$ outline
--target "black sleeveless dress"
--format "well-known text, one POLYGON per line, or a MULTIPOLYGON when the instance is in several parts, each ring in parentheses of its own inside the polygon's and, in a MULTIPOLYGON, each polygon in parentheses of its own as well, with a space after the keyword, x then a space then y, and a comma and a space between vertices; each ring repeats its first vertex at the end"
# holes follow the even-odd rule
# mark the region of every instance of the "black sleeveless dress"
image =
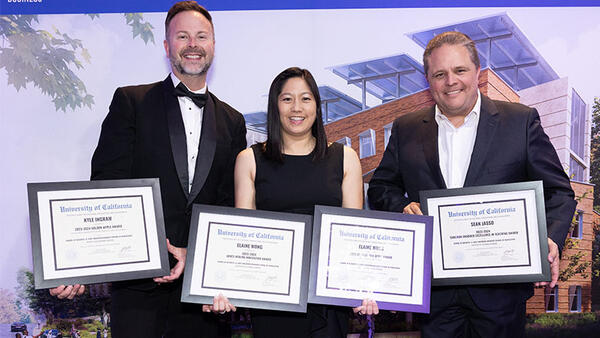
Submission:
MULTIPOLYGON (((255 189, 256 209, 263 210, 307 214, 312 216, 315 205, 342 206, 343 154, 343 145, 334 142, 328 147, 325 159, 318 161, 312 161, 313 154, 305 155, 283 155, 283 164, 266 158, 262 151, 262 144, 256 144, 252 146, 256 164, 255 189)), ((349 308, 328 306, 309 304, 306 313, 300 313, 276 311, 251 310, 253 333, 254 338, 281 337, 296 337, 300 338, 313 337, 333 338, 338 337, 346 337, 348 330, 349 308)))

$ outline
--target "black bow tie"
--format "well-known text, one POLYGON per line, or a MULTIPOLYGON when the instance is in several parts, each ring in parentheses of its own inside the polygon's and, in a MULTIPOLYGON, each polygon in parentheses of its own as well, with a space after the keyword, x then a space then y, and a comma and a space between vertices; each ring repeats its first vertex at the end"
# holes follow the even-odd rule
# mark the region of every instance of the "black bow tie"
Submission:
POLYGON ((185 96, 190 98, 199 108, 203 108, 205 105, 207 100, 208 94, 204 93, 205 94, 199 94, 191 92, 181 81, 175 88, 174 90, 174 94, 179 97, 181 96, 185 96))

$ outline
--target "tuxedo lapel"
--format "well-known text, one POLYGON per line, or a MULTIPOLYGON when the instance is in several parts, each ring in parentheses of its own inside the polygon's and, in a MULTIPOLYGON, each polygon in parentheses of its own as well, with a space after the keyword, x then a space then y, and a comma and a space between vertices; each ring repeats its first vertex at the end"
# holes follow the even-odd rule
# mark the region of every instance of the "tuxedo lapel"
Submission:
POLYGON ((481 100, 480 118, 477 130, 476 138, 469 166, 464 184, 465 187, 473 185, 480 176, 483 165, 495 133, 497 129, 498 119, 498 112, 493 102, 488 98, 482 95, 481 100))
POLYGON ((209 93, 207 101, 203 111, 202 129, 195 170, 192 186, 188 200, 188 205, 192 203, 203 187, 213 162, 216 146, 216 104, 211 94, 209 93))
POLYGON ((422 139, 421 141, 426 160, 432 174, 432 178, 436 184, 441 189, 445 189, 446 185, 441 172, 439 164, 438 135, 438 127, 434 118, 435 108, 434 106, 430 111, 428 111, 426 116, 423 120, 423 132, 421 134, 422 139))
POLYGON ((164 90, 163 90, 171 148, 178 177, 183 191, 186 197, 189 197, 188 186, 189 182, 187 163, 187 145, 186 141, 185 130, 178 100, 174 93, 174 87, 170 77, 168 77, 163 83, 164 90))

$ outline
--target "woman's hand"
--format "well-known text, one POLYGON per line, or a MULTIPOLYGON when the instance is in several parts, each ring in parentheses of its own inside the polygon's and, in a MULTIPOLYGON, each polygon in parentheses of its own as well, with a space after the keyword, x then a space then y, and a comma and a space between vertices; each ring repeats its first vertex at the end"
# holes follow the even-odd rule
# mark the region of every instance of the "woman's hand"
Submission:
POLYGON ((378 306, 376 302, 376 301, 369 299, 363 299, 361 306, 360 306, 353 308, 354 313, 358 313, 360 315, 377 315, 379 312, 378 306))
POLYGON ((213 305, 203 305, 203 312, 212 312, 222 314, 232 311, 235 312, 237 308, 229 302, 228 298, 219 293, 218 295, 213 298, 213 305))

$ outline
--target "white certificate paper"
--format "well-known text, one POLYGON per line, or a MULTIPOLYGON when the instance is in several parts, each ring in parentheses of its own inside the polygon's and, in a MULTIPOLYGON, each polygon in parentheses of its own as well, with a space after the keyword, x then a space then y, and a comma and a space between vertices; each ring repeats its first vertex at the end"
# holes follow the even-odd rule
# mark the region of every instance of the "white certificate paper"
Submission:
POLYGON ((50 200, 50 211, 51 223, 55 253, 55 270, 62 270, 95 266, 145 262, 149 261, 148 245, 142 195, 135 196, 122 196, 107 198, 85 198, 50 200))
POLYGON ((208 234, 203 276, 202 287, 232 290, 242 290, 274 294, 289 295, 293 248, 295 231, 291 229, 282 229, 244 225, 209 222, 208 234))
POLYGON ((440 237, 443 254, 442 259, 443 270, 448 270, 468 268, 506 267, 531 266, 531 253, 528 239, 529 217, 527 217, 525 199, 518 198, 513 200, 495 201, 490 201, 478 203, 463 203, 438 206, 438 214, 440 222, 440 237))
MULTIPOLYGON (((329 273, 324 279, 324 289, 343 290, 393 295, 410 295, 412 291, 413 259, 404 259, 413 256, 415 243, 414 239, 415 231, 382 227, 368 226, 354 224, 332 223, 329 236, 329 256, 321 258, 324 264, 320 265, 319 274, 329 273)), ((325 245, 321 245, 324 250, 325 245)))

